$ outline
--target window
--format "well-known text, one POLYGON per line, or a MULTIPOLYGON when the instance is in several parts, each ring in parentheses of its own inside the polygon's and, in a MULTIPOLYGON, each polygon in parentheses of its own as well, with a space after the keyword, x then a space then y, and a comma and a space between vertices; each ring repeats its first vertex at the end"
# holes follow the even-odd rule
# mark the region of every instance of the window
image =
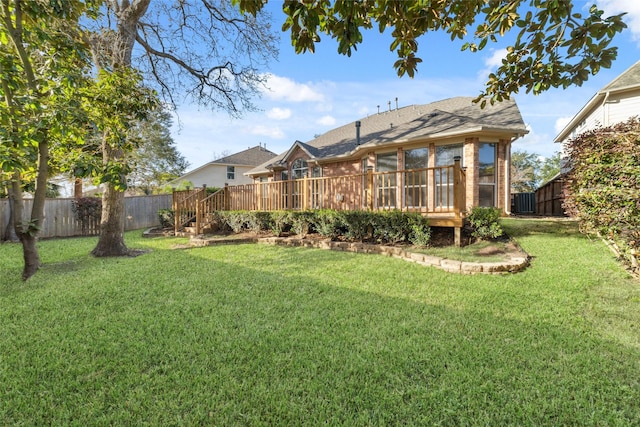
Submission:
POLYGON ((378 154, 376 157, 376 171, 377 205, 378 207, 389 208, 396 208, 396 175, 395 171, 397 171, 397 153, 395 152, 390 153, 378 154))
POLYGON ((404 166, 405 171, 404 174, 404 201, 405 207, 427 207, 427 173, 426 169, 428 166, 428 148, 418 148, 405 151, 404 166))
POLYGON ((230 180, 234 180, 235 178, 235 166, 227 166, 227 179, 230 180))
POLYGON ((496 203, 496 144, 490 143, 482 143, 479 148, 479 206, 490 207, 494 207, 496 203))
POLYGON ((307 161, 303 159, 296 159, 292 164, 291 169, 292 175, 292 179, 296 180, 297 179, 301 179, 308 176, 308 168, 307 161))
POLYGON ((454 159, 457 155, 461 157, 461 167, 464 161, 463 152, 463 144, 456 144, 452 145, 436 146, 436 152, 435 167, 444 167, 435 171, 436 189, 436 206, 441 208, 453 206, 454 198, 453 176, 450 168, 444 168, 446 166, 452 166, 454 163, 454 159))

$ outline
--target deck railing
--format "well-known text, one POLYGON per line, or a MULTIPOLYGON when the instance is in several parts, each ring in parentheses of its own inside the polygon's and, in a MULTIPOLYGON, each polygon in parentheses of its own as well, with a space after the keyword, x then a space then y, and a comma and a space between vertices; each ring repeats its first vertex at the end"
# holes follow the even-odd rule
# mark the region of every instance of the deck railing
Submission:
POLYGON ((341 176, 306 178, 295 180, 265 182, 225 187, 217 192, 206 197, 203 189, 174 193, 174 209, 176 213, 176 231, 181 231, 187 222, 193 222, 197 233, 201 233, 202 227, 214 211, 239 210, 262 211, 320 209, 351 210, 396 210, 418 212, 424 214, 449 214, 456 218, 460 218, 465 208, 465 173, 457 160, 454 165, 438 167, 385 172, 366 171, 368 173, 341 176))

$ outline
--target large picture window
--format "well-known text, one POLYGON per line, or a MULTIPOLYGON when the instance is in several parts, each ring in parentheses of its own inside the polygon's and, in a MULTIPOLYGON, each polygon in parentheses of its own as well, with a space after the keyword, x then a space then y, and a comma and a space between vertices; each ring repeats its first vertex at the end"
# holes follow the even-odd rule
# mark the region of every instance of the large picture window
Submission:
POLYGON ((405 151, 404 162, 404 202, 405 206, 410 208, 423 207, 427 207, 427 173, 426 169, 428 166, 428 148, 418 148, 405 151))
MULTIPOLYGON (((453 175, 450 173, 450 169, 436 169, 435 173, 436 187, 436 195, 435 206, 443 208, 453 207, 454 197, 453 175)), ((457 155, 461 157, 461 166, 463 166, 464 159, 463 152, 463 144, 455 144, 451 145, 436 146, 435 166, 438 167, 450 166, 454 164, 454 159, 457 155)))
POLYGON ((389 153, 378 154, 376 157, 376 173, 377 203, 377 207, 392 208, 396 208, 396 173, 390 173, 397 171, 397 152, 393 152, 389 153))
POLYGON ((490 143, 482 143, 479 148, 479 206, 490 207, 494 207, 496 204, 496 144, 490 143))

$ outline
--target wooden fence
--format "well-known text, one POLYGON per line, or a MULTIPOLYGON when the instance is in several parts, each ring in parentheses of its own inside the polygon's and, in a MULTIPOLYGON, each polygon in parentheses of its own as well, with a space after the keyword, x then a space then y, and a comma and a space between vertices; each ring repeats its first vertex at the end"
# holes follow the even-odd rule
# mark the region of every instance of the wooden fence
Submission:
POLYGON ((553 216, 567 216, 563 208, 564 199, 564 195, 563 191, 566 180, 564 176, 561 175, 556 177, 544 185, 537 189, 535 194, 536 200, 536 212, 538 215, 553 216))
MULTIPOLYGON (((45 216, 39 236, 40 238, 67 237, 85 235, 95 235, 99 233, 99 224, 83 224, 76 219, 73 209, 73 198, 57 198, 55 199, 47 199, 45 203, 45 216)), ((124 219, 126 231, 159 225, 158 210, 163 209, 171 209, 172 199, 171 193, 161 195, 125 197, 125 212, 124 219)), ((0 240, 5 240, 5 233, 9 218, 9 200, 0 198, 0 240)), ((25 199, 25 215, 30 215, 33 200, 25 199)))

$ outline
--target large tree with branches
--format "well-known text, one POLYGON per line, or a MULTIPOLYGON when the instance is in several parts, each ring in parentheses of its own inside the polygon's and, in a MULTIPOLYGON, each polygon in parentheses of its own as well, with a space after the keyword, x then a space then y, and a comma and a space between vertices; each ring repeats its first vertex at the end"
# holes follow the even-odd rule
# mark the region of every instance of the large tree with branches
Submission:
MULTIPOLYGON (((583 3, 570 0, 436 0, 310 1, 284 0, 282 9, 286 17, 281 29, 290 33, 292 45, 297 53, 312 52, 324 33, 338 41, 338 52, 350 56, 364 40, 362 31, 376 27, 381 32, 390 31, 392 38, 390 50, 397 52, 398 58, 393 65, 399 76, 407 75, 413 77, 422 61, 418 56, 420 37, 430 32, 440 31, 449 34, 452 41, 463 40, 462 50, 478 51, 507 34, 516 35, 507 50, 507 54, 496 72, 489 74, 484 91, 476 99, 483 105, 487 102, 498 102, 523 88, 528 92, 539 93, 552 88, 580 85, 602 68, 609 68, 617 53, 617 47, 609 46, 614 36, 626 27, 622 20, 623 14, 606 17, 594 4, 585 15, 581 10, 583 3)), ((266 2, 250 0, 232 0, 244 11, 257 15, 266 2)))
MULTIPOLYGON (((255 108, 252 100, 266 80, 262 72, 268 60, 276 55, 275 40, 266 17, 242 14, 227 1, 189 0, 171 2, 144 0, 105 0, 104 15, 90 25, 90 41, 95 65, 100 69, 132 68, 141 71, 147 85, 156 89, 165 101, 175 106, 184 95, 208 108, 226 111, 235 116, 255 108)), ((108 181, 104 196, 100 239, 92 254, 99 256, 127 255, 128 251, 123 241, 123 187, 108 181)), ((104 145, 103 158, 105 163, 119 163, 126 157, 124 151, 104 145)))
POLYGON ((23 279, 28 279, 38 270, 40 263, 36 242, 44 217, 44 204, 47 191, 50 158, 52 154, 80 141, 84 122, 80 99, 82 90, 87 82, 87 71, 90 64, 87 53, 82 44, 78 24, 84 13, 91 10, 85 3, 77 0, 61 1, 44 1, 0 0, 0 94, 2 98, 0 105, 0 166, 4 174, 9 176, 8 196, 11 200, 13 224, 17 236, 22 243, 24 260, 23 279), (26 212, 23 200, 23 189, 26 183, 35 183, 30 213, 26 212))

